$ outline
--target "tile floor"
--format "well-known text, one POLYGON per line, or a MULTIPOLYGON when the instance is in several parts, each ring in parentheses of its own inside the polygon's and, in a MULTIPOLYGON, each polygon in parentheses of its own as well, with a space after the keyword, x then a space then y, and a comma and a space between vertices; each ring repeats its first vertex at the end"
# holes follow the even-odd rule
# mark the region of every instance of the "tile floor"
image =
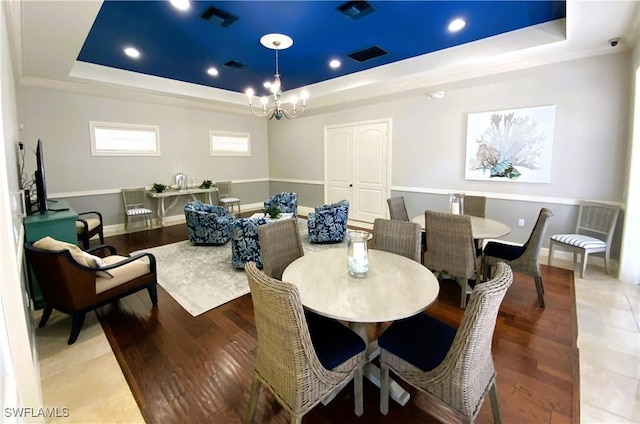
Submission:
MULTIPOLYGON (((608 277, 601 266, 589 265, 585 279, 575 278, 580 358, 581 400, 581 423, 640 423, 640 286, 621 282, 608 277)), ((44 330, 38 330, 36 339, 39 358, 44 406, 69 407, 71 416, 56 421, 68 423, 145 423, 94 313, 88 315, 81 336, 73 346, 60 342, 67 339, 70 326, 69 318, 55 311, 44 330)), ((554 259, 554 266, 571 267, 571 262, 554 259)), ((540 263, 546 263, 547 257, 543 256, 540 263)))

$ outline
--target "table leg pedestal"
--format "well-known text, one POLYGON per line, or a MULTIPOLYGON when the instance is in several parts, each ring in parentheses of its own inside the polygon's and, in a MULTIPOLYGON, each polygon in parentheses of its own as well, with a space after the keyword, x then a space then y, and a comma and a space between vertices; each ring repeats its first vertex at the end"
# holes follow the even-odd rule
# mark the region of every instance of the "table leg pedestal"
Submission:
MULTIPOLYGON (((374 359, 379 356, 380 352, 377 341, 374 341, 368 344, 368 338, 366 332, 366 325, 362 323, 353 322, 349 323, 349 327, 361 337, 367 344, 367 362, 364 367, 364 377, 366 378, 378 387, 380 387, 380 368, 372 363, 370 362, 374 359)), ((390 397, 404 407, 410 398, 410 394, 395 381, 391 380, 390 389, 390 397)))

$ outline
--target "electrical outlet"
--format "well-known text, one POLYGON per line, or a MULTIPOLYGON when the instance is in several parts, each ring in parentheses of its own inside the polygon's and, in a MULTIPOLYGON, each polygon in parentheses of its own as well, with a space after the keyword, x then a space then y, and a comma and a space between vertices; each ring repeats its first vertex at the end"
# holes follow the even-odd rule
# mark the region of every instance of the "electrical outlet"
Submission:
POLYGON ((518 222, 518 226, 523 227, 524 227, 525 223, 525 220, 523 219, 519 219, 518 222))

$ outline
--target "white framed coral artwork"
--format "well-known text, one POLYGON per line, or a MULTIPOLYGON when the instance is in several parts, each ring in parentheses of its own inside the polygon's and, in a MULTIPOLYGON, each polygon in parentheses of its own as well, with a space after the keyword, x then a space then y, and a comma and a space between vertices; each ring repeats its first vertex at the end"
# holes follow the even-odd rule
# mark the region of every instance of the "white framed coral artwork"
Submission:
POLYGON ((472 180, 549 183, 551 175, 552 153, 556 105, 468 114, 467 123, 467 144, 465 170, 465 179, 472 180))

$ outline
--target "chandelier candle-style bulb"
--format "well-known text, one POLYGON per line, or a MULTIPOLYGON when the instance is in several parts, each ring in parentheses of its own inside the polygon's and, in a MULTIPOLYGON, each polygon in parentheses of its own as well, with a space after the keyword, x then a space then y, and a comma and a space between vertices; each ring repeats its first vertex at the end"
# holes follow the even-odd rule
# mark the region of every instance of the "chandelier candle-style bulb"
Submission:
POLYGON ((253 108, 252 97, 255 93, 251 88, 247 89, 245 93, 249 98, 249 104, 251 112, 257 116, 280 120, 283 116, 290 119, 300 116, 304 112, 308 96, 308 92, 302 90, 300 97, 302 100, 302 108, 297 108, 298 97, 293 95, 289 102, 292 106, 288 107, 282 100, 282 86, 278 60, 278 51, 286 49, 293 45, 293 40, 288 36, 281 34, 267 34, 260 38, 260 42, 263 46, 275 51, 275 72, 273 82, 264 84, 264 87, 271 91, 273 98, 273 103, 269 108, 269 97, 261 97, 262 111, 257 111, 253 108))

